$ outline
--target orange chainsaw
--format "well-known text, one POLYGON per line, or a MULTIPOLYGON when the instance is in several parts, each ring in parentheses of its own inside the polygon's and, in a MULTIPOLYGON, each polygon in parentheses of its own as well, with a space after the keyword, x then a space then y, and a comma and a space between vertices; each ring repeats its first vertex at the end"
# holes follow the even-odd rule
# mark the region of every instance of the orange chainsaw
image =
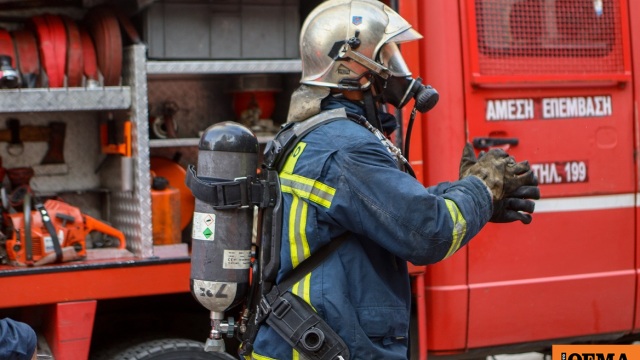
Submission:
POLYGON ((60 262, 79 259, 86 257, 86 238, 91 232, 95 231, 117 239, 119 249, 125 249, 126 245, 124 234, 120 231, 96 219, 81 213, 80 209, 58 200, 48 200, 43 204, 35 204, 36 211, 31 211, 29 201, 25 201, 24 212, 9 214, 13 229, 11 238, 6 241, 7 255, 10 261, 18 265, 42 265, 54 262, 60 262))

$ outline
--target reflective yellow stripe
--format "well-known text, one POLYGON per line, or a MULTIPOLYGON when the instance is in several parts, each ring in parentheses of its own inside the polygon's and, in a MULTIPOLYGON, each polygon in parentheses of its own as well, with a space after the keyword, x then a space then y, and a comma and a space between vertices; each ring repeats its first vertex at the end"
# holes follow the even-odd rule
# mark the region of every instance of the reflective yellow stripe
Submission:
POLYGON ((306 145, 307 144, 302 141, 298 143, 296 147, 291 153, 286 161, 284 166, 281 172, 292 174, 298 159, 300 157, 306 146, 306 145))
POLYGON ((305 202, 301 200, 301 213, 299 219, 299 229, 298 234, 300 238, 300 245, 302 246, 303 260, 308 258, 310 255, 310 249, 308 241, 306 234, 306 227, 308 215, 308 211, 309 205, 305 202))
POLYGON ((311 273, 310 273, 305 276, 303 284, 303 294, 302 298, 310 305, 311 305, 310 293, 311 277, 311 273))
POLYGON ((336 192, 336 189, 321 182, 298 175, 283 172, 280 174, 281 188, 283 192, 295 194, 301 197, 324 207, 329 208, 336 192))
POLYGON ((289 229, 288 233, 291 258, 293 268, 297 267, 298 264, 310 256, 310 250, 306 235, 306 223, 308 211, 308 204, 304 201, 294 194, 292 200, 291 208, 289 214, 289 229))
POLYGON ((288 233, 290 252, 291 261, 294 268, 298 265, 303 258, 301 260, 298 254, 298 245, 296 241, 297 237, 296 236, 297 227, 296 226, 296 210, 298 207, 298 203, 300 202, 299 197, 293 196, 291 208, 289 214, 289 229, 288 233))
POLYGON ((251 358, 255 360, 278 360, 266 356, 260 355, 254 352, 253 351, 251 358))
POLYGON ((311 302, 310 296, 311 274, 313 273, 308 273, 305 277, 296 283, 292 288, 291 292, 304 300, 316 311, 311 302))
POLYGON ((466 233, 467 226, 466 221, 463 216, 456 204, 452 201, 446 198, 445 201, 453 222, 452 243, 450 248, 445 258, 450 256, 458 250, 463 239, 466 233))
MULTIPOLYGON (((289 231, 288 235, 292 265, 294 268, 311 255, 306 235, 306 222, 308 214, 308 204, 304 199, 328 208, 331 206, 331 202, 336 190, 320 182, 297 175, 292 175, 298 159, 306 147, 306 143, 300 141, 287 160, 280 174, 281 188, 282 192, 288 193, 292 194, 292 201, 289 213, 289 231)), ((307 303, 311 304, 310 295, 310 289, 311 273, 292 286, 292 293, 304 299, 307 303)), ((292 348, 292 360, 300 360, 300 353, 296 350, 292 348)))
MULTIPOLYGON (((292 293, 298 296, 300 296, 300 290, 301 284, 303 288, 304 287, 303 283, 305 282, 306 277, 294 284, 291 290, 292 293)), ((292 360, 299 360, 300 358, 298 350, 292 349, 292 360)))
POLYGON ((288 234, 291 260, 293 268, 297 267, 298 264, 310 256, 310 250, 306 235, 306 223, 308 211, 308 204, 293 193, 291 207, 289 213, 289 225, 288 234))
POLYGON ((335 189, 321 182, 298 175, 294 175, 294 169, 297 162, 306 147, 306 143, 300 141, 287 159, 283 168, 280 173, 281 189, 283 192, 293 194, 327 208, 329 208, 336 191, 335 189))
POLYGON ((310 293, 311 273, 308 273, 307 275, 295 284, 292 288, 291 292, 296 295, 305 300, 309 304, 311 305, 310 293))

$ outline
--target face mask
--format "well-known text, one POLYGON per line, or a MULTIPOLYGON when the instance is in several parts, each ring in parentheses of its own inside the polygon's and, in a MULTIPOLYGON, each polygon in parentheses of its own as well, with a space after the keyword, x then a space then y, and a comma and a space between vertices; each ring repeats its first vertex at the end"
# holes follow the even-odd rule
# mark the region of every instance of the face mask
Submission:
POLYGON ((377 76, 375 81, 376 91, 380 98, 381 102, 390 104, 397 108, 401 108, 407 104, 411 98, 415 98, 415 108, 422 113, 427 112, 435 106, 439 98, 437 91, 430 86, 423 85, 420 78, 415 79, 411 77, 409 69, 401 55, 399 49, 395 43, 387 43, 381 49, 379 55, 379 59, 383 66, 387 68, 390 76, 385 79, 381 77, 377 76))

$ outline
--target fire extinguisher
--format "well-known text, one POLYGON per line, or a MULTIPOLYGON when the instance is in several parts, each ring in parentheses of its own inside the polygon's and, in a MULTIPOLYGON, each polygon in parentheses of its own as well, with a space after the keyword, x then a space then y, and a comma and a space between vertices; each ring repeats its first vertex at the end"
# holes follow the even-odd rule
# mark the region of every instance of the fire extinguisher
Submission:
POLYGON ((246 127, 234 122, 223 122, 211 126, 205 130, 200 139, 197 163, 197 169, 189 165, 186 182, 196 199, 193 220, 190 286, 191 292, 197 301, 210 311, 212 331, 205 345, 205 351, 225 351, 223 335, 232 336, 237 326, 232 318, 224 319, 224 312, 234 307, 246 299, 249 288, 249 283, 252 253, 252 236, 254 213, 254 208, 251 197, 252 187, 255 183, 258 161, 258 142, 256 136, 246 127))

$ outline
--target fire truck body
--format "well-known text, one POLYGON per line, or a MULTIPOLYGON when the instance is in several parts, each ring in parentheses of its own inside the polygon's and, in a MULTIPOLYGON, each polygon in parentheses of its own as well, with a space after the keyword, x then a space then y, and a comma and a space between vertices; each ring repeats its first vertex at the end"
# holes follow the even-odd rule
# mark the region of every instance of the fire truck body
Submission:
MULTIPOLYGON (((633 70, 640 67, 640 1, 629 0, 387 0, 426 37, 401 47, 411 70, 440 92, 440 102, 430 113, 420 116, 414 127, 409 158, 420 181, 427 185, 457 179, 459 159, 465 142, 474 142, 477 152, 501 146, 518 160, 528 159, 539 178, 542 195, 531 224, 490 224, 467 246, 447 260, 429 267, 411 267, 414 287, 416 331, 412 332, 415 357, 477 358, 506 352, 547 351, 557 343, 634 341, 640 330, 640 248, 638 244, 638 133, 637 104, 640 99, 635 87, 640 78, 633 70)), ((133 239, 127 231, 128 247, 134 256, 67 263, 35 268, 0 266, 0 315, 24 320, 38 328, 56 359, 84 360, 112 352, 112 345, 136 347, 136 341, 184 338, 202 342, 210 329, 207 311, 194 302, 189 293, 189 257, 168 247, 152 247, 148 238, 133 239)), ((205 70, 174 74, 175 69, 205 67, 226 75, 241 73, 244 66, 221 60, 201 62, 152 60, 136 56, 124 66, 139 70, 123 88, 134 99, 114 112, 129 112, 134 119, 134 134, 148 125, 146 106, 169 98, 186 107, 180 126, 196 128, 194 118, 208 122, 209 111, 222 118, 232 116, 230 96, 220 76, 203 76, 205 70)), ((286 78, 274 118, 286 112, 288 95, 299 79, 299 63, 286 59, 286 71, 279 70, 280 62, 265 62, 265 72, 279 73, 286 78)), ((192 164, 196 141, 177 141, 174 149, 164 143, 151 154, 181 152, 192 164)), ((149 166, 147 149, 135 147, 133 157, 137 167, 149 166)), ((149 204, 138 182, 133 186, 138 197, 121 196, 132 203, 149 204)), ((149 224, 137 224, 135 216, 126 223, 144 235, 150 235, 149 224)), ((302 19, 320 0, 298 2, 302 19)), ((115 206, 116 216, 124 217, 132 208, 115 206)), ((144 53, 141 45, 134 45, 132 54, 144 53)), ((402 119, 409 119, 410 108, 402 111, 402 119)), ((8 113, 32 111, 12 108, 8 113)), ((178 12, 189 15, 188 6, 178 12)))
POLYGON ((468 355, 531 350, 548 351, 551 344, 578 341, 609 341, 638 333, 637 204, 637 96, 634 85, 638 77, 631 71, 639 60, 638 25, 633 25, 640 3, 625 0, 567 1, 436 0, 416 3, 418 27, 425 38, 419 50, 421 74, 442 93, 440 102, 422 125, 422 152, 426 185, 456 178, 460 150, 466 141, 472 142, 478 151, 500 146, 520 160, 527 159, 539 178, 543 198, 537 201, 533 224, 489 224, 471 243, 452 258, 426 269, 427 347, 430 355, 446 355, 469 351, 468 355))

